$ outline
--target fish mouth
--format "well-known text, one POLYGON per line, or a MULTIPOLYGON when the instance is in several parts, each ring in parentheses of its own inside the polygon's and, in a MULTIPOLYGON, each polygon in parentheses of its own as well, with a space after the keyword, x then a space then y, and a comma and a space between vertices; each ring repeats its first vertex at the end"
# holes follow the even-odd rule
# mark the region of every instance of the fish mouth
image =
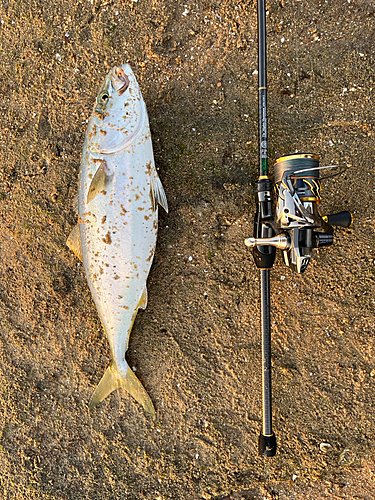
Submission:
POLYGON ((121 67, 114 67, 113 70, 111 77, 111 82, 113 87, 115 91, 117 91, 119 95, 122 95, 128 88, 130 84, 130 82, 129 78, 121 67))

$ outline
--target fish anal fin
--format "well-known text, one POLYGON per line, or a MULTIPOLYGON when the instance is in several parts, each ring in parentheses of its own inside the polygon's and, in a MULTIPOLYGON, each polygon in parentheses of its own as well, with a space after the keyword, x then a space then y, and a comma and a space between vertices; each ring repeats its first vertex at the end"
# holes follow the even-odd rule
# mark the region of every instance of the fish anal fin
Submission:
POLYGON ((112 361, 110 365, 107 369, 94 392, 89 404, 89 408, 92 409, 99 403, 105 399, 111 392, 120 387, 123 388, 132 395, 137 402, 142 405, 145 410, 155 419, 156 417, 156 412, 152 402, 144 387, 125 361, 123 362, 120 373, 117 368, 115 362, 112 361))
POLYGON ((89 203, 100 193, 105 193, 108 188, 108 186, 111 181, 113 177, 113 173, 111 173, 109 169, 105 160, 101 160, 100 165, 95 174, 90 185, 87 196, 87 203, 89 203))
POLYGON ((151 175, 151 181, 150 192, 153 205, 153 208, 155 211, 159 203, 168 214, 168 205, 167 200, 164 189, 160 180, 156 172, 151 175))
POLYGON ((80 233, 79 224, 76 224, 72 230, 69 235, 66 243, 70 250, 82 261, 82 251, 80 233))

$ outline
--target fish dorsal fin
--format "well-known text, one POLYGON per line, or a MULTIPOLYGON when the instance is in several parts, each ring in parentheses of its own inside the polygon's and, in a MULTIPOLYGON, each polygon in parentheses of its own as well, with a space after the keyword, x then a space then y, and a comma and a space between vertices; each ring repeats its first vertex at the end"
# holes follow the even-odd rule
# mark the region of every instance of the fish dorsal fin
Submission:
POLYGON ((72 230, 69 235, 66 243, 70 250, 82 261, 82 251, 80 233, 79 224, 76 224, 72 230))
POLYGON ((101 160, 101 163, 93 178, 87 194, 87 203, 89 203, 100 193, 105 194, 109 184, 113 177, 113 173, 111 173, 109 169, 105 160, 101 160))
POLYGON ((156 172, 151 175, 151 197, 153 205, 153 208, 155 211, 159 203, 168 214, 168 205, 167 200, 164 189, 160 180, 156 172))

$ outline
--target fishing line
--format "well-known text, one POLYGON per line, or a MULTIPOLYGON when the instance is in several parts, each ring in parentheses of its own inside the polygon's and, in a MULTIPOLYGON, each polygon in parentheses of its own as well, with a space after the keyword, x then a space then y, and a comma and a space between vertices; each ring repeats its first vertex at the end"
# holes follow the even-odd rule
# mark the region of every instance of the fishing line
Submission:
POLYGON ((297 119, 299 131, 298 136, 298 141, 301 141, 302 131, 301 112, 300 114, 301 106, 300 88, 299 55, 298 43, 297 28, 297 24, 296 17, 298 6, 296 10, 294 0, 292 0, 293 16, 293 27, 295 43, 295 48, 296 70, 296 77, 295 94, 297 101, 297 119))

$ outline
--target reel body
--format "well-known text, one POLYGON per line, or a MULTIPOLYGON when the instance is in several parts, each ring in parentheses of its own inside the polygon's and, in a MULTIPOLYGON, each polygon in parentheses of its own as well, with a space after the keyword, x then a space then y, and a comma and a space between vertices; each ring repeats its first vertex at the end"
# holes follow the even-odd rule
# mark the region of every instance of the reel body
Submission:
MULTIPOLYGON (((311 259, 313 249, 329 245, 334 241, 332 224, 348 228, 352 222, 352 214, 346 211, 341 213, 324 217, 319 216, 318 205, 321 199, 320 195, 321 187, 319 176, 320 169, 328 167, 319 167, 319 156, 312 154, 295 154, 282 157, 276 161, 274 171, 276 195, 277 195, 275 219, 271 221, 269 216, 265 222, 273 236, 264 238, 255 237, 245 240, 246 245, 254 248, 254 255, 262 248, 263 254, 268 246, 282 249, 285 263, 295 271, 301 273, 305 271, 311 259)), ((260 232, 259 228, 254 234, 258 236, 260 232)))
MULTIPOLYGON (((319 157, 315 155, 305 155, 294 155, 283 157, 277 160, 275 166, 275 183, 277 195, 275 228, 288 235, 289 245, 283 252, 285 264, 301 274, 307 267, 312 255, 312 250, 315 245, 315 231, 323 225, 319 215, 317 205, 320 201, 321 184, 319 178, 319 157)), ((329 244, 333 243, 332 233, 329 244)))

